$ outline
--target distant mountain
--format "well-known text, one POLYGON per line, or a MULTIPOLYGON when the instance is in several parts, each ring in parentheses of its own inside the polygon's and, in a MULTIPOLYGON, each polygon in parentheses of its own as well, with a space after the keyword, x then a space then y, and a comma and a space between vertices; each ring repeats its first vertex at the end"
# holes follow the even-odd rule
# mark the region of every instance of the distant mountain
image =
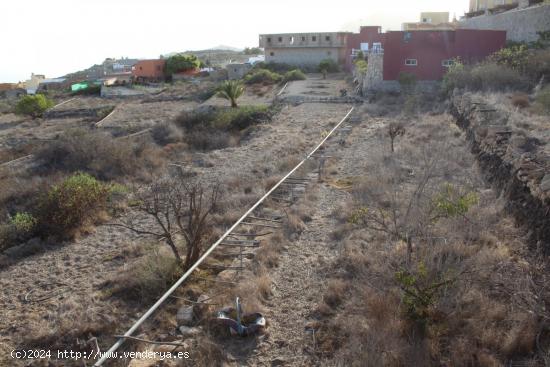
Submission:
POLYGON ((218 45, 220 46, 213 47, 207 50, 227 51, 240 52, 244 51, 243 50, 242 48, 238 48, 225 45, 218 45))
POLYGON ((240 53, 244 50, 239 48, 224 45, 220 45, 218 46, 201 50, 189 50, 182 52, 171 52, 163 54, 164 57, 169 57, 175 55, 179 53, 188 54, 208 54, 214 52, 240 53))

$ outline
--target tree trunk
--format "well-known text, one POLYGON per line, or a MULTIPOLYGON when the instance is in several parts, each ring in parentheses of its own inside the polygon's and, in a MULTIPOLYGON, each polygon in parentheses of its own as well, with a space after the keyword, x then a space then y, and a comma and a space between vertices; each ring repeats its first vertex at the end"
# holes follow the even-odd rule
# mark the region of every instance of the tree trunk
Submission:
POLYGON ((407 235, 406 241, 407 243, 407 265, 410 265, 412 256, 412 239, 407 235))

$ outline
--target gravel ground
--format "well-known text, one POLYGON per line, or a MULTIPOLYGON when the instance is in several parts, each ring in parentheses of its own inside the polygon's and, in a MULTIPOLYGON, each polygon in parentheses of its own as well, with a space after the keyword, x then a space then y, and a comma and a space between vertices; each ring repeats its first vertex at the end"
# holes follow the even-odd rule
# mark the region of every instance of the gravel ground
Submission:
MULTIPOLYGON (((100 285, 129 265, 127 260, 121 253, 130 246, 139 242, 131 233, 123 229, 107 226, 99 226, 91 232, 74 241, 53 246, 42 252, 23 259, 13 266, 0 270, 0 286, 3 291, 0 300, 0 308, 3 316, 0 320, 0 349, 8 349, 17 345, 19 340, 37 325, 46 328, 55 328, 54 320, 63 316, 91 320, 98 322, 117 323, 123 332, 133 319, 150 305, 142 304, 139 309, 129 309, 122 303, 105 296, 100 285)), ((350 106, 342 105, 303 104, 295 107, 286 107, 268 124, 258 127, 242 146, 206 153, 182 154, 182 158, 189 159, 193 162, 209 161, 208 167, 202 164, 195 164, 193 169, 207 180, 238 175, 251 169, 277 163, 292 151, 301 152, 309 151, 322 135, 323 131, 328 130, 345 115, 350 106)), ((320 233, 312 233, 308 240, 305 236, 302 241, 315 242, 320 233)), ((145 223, 148 219, 136 218, 145 223)), ((283 289, 280 296, 285 294, 283 289)))

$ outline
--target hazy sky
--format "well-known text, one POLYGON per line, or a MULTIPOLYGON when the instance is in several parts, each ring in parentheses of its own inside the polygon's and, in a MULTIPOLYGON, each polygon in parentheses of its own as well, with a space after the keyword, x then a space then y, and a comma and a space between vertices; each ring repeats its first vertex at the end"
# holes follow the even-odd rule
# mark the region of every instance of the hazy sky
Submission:
POLYGON ((55 77, 86 68, 96 63, 100 63, 107 57, 119 57, 156 58, 162 53, 207 48, 223 45, 236 47, 257 46, 259 33, 270 33, 332 31, 358 31, 359 25, 381 25, 384 30, 399 30, 402 22, 418 21, 420 11, 449 11, 451 16, 460 16, 467 10, 468 0, 394 0, 390 1, 348 0, 329 1, 323 0, 216 0, 187 2, 182 0, 0 0, 0 46, 2 50, 0 60, 0 82, 14 82, 27 79, 31 72, 44 74, 48 77, 55 77))

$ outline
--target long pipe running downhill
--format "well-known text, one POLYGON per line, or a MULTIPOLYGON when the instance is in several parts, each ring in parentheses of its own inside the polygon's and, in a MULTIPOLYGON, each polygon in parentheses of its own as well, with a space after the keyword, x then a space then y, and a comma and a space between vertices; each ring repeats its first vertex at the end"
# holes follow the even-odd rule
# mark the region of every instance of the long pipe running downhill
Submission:
POLYGON ((353 106, 342 119, 339 123, 335 125, 332 129, 311 152, 288 173, 280 180, 235 222, 185 273, 158 299, 156 303, 152 306, 132 325, 128 331, 113 344, 109 350, 101 355, 100 359, 94 364, 94 367, 102 366, 105 361, 111 357, 124 342, 126 338, 131 336, 157 309, 161 305, 167 300, 170 296, 191 274, 220 244, 231 232, 263 202, 267 198, 289 177, 301 167, 325 142, 340 126, 349 116, 355 108, 353 106))

